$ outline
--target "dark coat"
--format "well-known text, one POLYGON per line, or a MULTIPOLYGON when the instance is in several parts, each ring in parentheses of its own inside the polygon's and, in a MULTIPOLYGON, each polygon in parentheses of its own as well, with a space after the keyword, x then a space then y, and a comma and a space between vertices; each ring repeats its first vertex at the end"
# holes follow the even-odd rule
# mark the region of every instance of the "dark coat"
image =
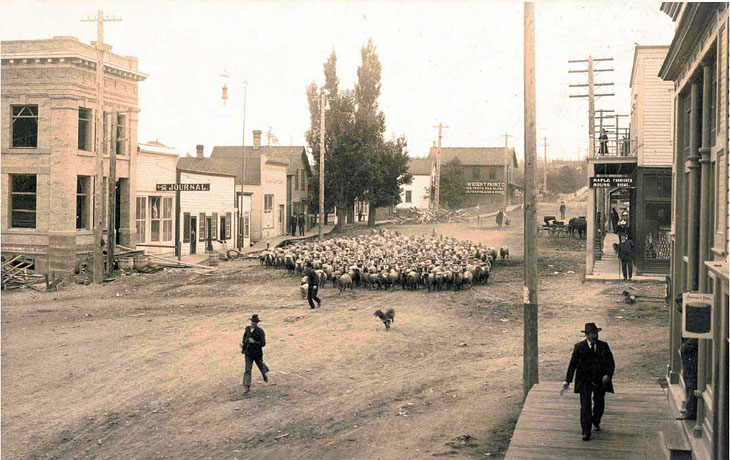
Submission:
POLYGON ((252 326, 246 326, 242 341, 242 353, 253 359, 261 359, 263 355, 262 348, 266 345, 265 332, 261 327, 252 328, 252 326), (248 338, 250 337, 254 339, 254 343, 248 343, 248 338))
POLYGON ((627 239, 627 240, 619 244, 618 248, 619 258, 623 261, 629 261, 634 259, 635 251, 635 247, 634 243, 631 239, 627 239))
POLYGON ((310 269, 307 274, 308 284, 310 288, 318 286, 320 281, 319 277, 314 269, 310 269))
POLYGON ((614 389, 611 381, 615 368, 614 358, 610 349, 607 343, 597 339, 595 353, 589 348, 588 341, 585 340, 575 344, 566 376, 565 381, 571 383, 575 374, 575 379, 574 392, 579 393, 590 384, 592 389, 613 393, 614 389), (609 379, 608 383, 602 384, 602 378, 604 375, 608 375, 609 379))

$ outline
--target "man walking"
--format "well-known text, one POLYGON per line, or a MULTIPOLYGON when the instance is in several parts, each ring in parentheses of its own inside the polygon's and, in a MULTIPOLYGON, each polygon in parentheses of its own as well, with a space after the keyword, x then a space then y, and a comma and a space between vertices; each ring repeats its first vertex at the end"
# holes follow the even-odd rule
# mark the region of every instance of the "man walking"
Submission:
POLYGON ((266 345, 265 334, 263 329, 257 326, 260 320, 257 314, 253 314, 250 320, 252 325, 246 327, 242 340, 241 347, 242 352, 245 358, 245 369, 243 377, 244 394, 249 393, 251 385, 251 379, 252 365, 255 362, 262 375, 264 382, 268 382, 267 373, 270 371, 263 361, 263 353, 262 348, 266 345))
POLYGON ((614 359, 610 348, 606 342, 598 340, 598 334, 602 329, 597 327, 594 323, 586 323, 583 331, 587 340, 575 343, 561 395, 566 391, 575 376, 574 392, 580 394, 580 420, 582 431, 582 440, 587 441, 591 439, 591 424, 597 433, 601 431, 600 425, 605 405, 605 392, 614 392, 612 378, 615 368, 614 359), (591 405, 591 395, 594 399, 591 405))
POLYGON ((621 268, 624 280, 631 280, 633 273, 633 264, 635 252, 635 247, 634 243, 626 233, 623 233, 620 237, 620 243, 618 247, 618 253, 621 264, 621 268))
POLYGON ((563 200, 561 200, 559 210, 561 217, 561 221, 563 221, 565 220, 565 216, 566 208, 565 204, 563 200))
POLYGON ((296 234, 297 221, 297 217, 295 213, 290 216, 289 223, 289 231, 290 235, 295 236, 296 234))
POLYGON ((304 236, 304 230, 305 222, 305 218, 303 213, 300 213, 299 216, 298 220, 299 234, 300 236, 304 236))
POLYGON ((504 217, 504 214, 502 209, 500 209, 497 214, 496 216, 496 220, 499 230, 500 228, 501 230, 504 217))
POLYGON ((308 290, 307 299, 311 309, 315 308, 313 301, 314 299, 317 303, 317 307, 321 306, 321 299, 317 296, 318 290, 319 280, 319 276, 313 268, 311 262, 307 262, 307 267, 308 271, 307 274, 308 290))

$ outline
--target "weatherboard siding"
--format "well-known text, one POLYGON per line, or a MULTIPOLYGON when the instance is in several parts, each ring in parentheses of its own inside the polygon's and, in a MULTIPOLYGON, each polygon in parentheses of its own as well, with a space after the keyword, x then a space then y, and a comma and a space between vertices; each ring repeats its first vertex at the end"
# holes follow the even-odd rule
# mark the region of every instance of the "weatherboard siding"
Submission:
POLYGON ((639 166, 654 167, 671 167, 673 159, 672 154, 672 91, 673 87, 672 83, 663 81, 658 75, 659 70, 666 54, 666 49, 643 49, 638 51, 637 68, 634 76, 635 80, 632 86, 632 96, 636 96, 635 119, 636 126, 633 126, 633 137, 637 143, 637 158, 639 166))

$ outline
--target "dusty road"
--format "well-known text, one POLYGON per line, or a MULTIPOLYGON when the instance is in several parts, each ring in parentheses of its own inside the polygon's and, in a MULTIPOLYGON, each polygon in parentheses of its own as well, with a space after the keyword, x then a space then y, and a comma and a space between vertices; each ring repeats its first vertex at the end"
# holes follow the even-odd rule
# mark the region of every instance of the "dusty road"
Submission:
MULTIPOLYGON (((297 277, 242 261, 224 263, 212 276, 177 270, 130 276, 102 286, 68 286, 59 293, 20 292, 2 296, 2 459, 351 459, 502 458, 521 404, 522 346, 522 230, 520 213, 513 213, 513 226, 497 232, 492 221, 479 230, 468 224, 395 227, 406 233, 437 233, 510 246, 513 260, 494 269, 489 285, 458 292, 386 292, 358 290, 338 296, 330 286, 323 291, 323 308, 311 312, 299 295, 297 277), (264 384, 256 370, 250 397, 241 398, 242 359, 238 345, 251 313, 259 313, 268 338, 263 357, 271 369, 269 384, 264 384), (389 333, 371 313, 377 308, 393 306, 397 312, 396 321, 389 333)), ((605 329, 600 337, 612 345, 617 363, 615 386, 619 392, 633 381, 655 381, 664 371, 667 315, 665 306, 654 298, 629 306, 618 302, 623 284, 580 284, 584 256, 579 241, 540 239, 540 380, 562 380, 573 343, 580 340, 584 322, 593 321, 605 329)), ((639 294, 660 297, 663 287, 636 284, 639 294)))

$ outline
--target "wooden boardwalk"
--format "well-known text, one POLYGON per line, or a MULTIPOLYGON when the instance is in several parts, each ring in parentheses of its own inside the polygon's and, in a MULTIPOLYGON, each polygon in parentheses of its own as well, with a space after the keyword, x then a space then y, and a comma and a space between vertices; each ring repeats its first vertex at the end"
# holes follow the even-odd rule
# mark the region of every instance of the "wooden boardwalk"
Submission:
POLYGON ((537 385, 531 390, 523 408, 504 460, 625 460, 644 460, 665 459, 661 450, 661 438, 659 434, 663 424, 674 422, 664 391, 659 385, 616 383, 617 394, 607 394, 605 412, 601 423, 602 433, 593 433, 590 441, 582 441, 579 418, 580 406, 578 395, 573 392, 573 386, 561 397, 558 392, 562 387, 562 382, 546 382, 537 385))

